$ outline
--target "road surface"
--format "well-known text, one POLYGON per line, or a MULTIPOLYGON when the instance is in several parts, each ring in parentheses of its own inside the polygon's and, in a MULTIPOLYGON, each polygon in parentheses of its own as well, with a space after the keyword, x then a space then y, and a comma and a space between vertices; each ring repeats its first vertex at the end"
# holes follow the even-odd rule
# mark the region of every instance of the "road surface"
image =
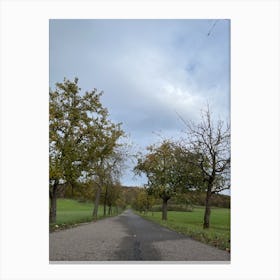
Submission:
POLYGON ((117 216, 86 224, 73 228, 51 233, 49 238, 49 254, 51 262, 66 261, 129 261, 229 261, 231 257, 229 253, 194 240, 184 235, 178 233, 146 220, 136 215, 131 210, 127 210, 122 214, 117 216))

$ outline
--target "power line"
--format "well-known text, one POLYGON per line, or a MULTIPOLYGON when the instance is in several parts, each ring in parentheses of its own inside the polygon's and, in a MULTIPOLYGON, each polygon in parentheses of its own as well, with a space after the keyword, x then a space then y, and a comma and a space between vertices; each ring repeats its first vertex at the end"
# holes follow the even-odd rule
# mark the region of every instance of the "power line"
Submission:
POLYGON ((209 33, 208 31, 207 36, 210 36, 211 33, 217 23, 219 19, 217 19, 217 21, 216 19, 209 30, 209 33))

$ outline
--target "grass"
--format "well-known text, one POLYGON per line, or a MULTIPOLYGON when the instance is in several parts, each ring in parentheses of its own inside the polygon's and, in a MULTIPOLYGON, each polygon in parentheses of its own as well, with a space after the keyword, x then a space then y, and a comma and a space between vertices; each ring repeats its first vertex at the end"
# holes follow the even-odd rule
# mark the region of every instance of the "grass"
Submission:
POLYGON ((210 229, 203 229, 203 224, 204 208, 200 207, 196 207, 192 212, 184 212, 168 211, 168 221, 161 221, 161 212, 157 212, 144 214, 139 213, 142 217, 160 224, 161 225, 176 231, 187 235, 197 240, 202 242, 219 248, 225 250, 230 251, 230 209, 220 208, 214 208, 211 210, 210 225, 210 229))
MULTIPOLYGON (((89 202, 79 202, 75 200, 69 199, 57 199, 57 214, 56 223, 50 223, 50 231, 57 229, 68 228, 76 225, 80 223, 89 222, 93 220, 92 214, 94 205, 89 202)), ((98 219, 104 218, 103 213, 103 207, 104 206, 100 205, 98 211, 98 219)), ((113 211, 113 216, 117 214, 113 211)), ((107 209, 108 212, 108 206, 107 209)))

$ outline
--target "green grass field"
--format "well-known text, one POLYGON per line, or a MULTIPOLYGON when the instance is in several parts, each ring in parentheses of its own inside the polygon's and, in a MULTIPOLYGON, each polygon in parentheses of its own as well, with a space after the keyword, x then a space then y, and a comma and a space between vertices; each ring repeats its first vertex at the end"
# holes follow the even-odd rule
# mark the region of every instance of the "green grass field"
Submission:
MULTIPOLYGON (((86 202, 79 202, 75 200, 69 199, 58 199, 57 202, 57 214, 56 223, 50 224, 50 229, 53 230, 57 228, 64 228, 73 225, 85 222, 89 222, 93 220, 92 214, 94 205, 92 204, 94 203, 86 202)), ((98 219, 99 219, 103 218, 103 206, 99 206, 98 213, 98 219)), ((117 214, 113 210, 114 215, 117 214)), ((107 210, 108 212, 108 208, 107 206, 107 210)))
POLYGON ((203 224, 204 208, 200 207, 196 207, 193 212, 184 212, 168 211, 168 221, 161 221, 161 212, 155 212, 153 213, 149 212, 145 215, 143 214, 139 214, 143 217, 150 220, 181 233, 183 233, 195 239, 219 248, 225 250, 230 250, 230 209, 220 208, 214 208, 211 210, 210 225, 210 229, 203 229, 203 224))

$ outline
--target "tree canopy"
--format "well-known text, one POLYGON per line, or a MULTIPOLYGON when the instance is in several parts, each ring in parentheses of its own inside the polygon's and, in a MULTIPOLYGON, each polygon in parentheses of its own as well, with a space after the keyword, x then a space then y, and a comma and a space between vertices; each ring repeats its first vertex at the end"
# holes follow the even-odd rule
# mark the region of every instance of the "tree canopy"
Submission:
POLYGON ((104 108, 100 100, 102 93, 94 89, 90 92, 80 93, 81 89, 78 86, 78 80, 76 77, 73 82, 64 78, 63 83, 57 83, 54 91, 50 89, 49 98, 49 160, 50 198, 52 202, 50 213, 51 220, 55 221, 56 198, 59 187, 65 183, 70 184, 74 189, 78 182, 85 180, 88 176, 101 178, 105 168, 104 165, 105 160, 111 157, 118 145, 117 141, 124 134, 120 127, 120 123, 115 124, 109 120, 108 110, 104 108))

